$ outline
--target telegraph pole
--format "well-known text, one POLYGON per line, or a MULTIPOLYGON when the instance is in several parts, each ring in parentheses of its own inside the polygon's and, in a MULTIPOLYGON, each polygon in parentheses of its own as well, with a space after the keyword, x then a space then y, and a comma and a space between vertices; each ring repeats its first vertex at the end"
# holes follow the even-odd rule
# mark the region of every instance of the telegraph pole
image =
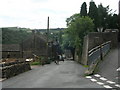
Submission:
POLYGON ((49 17, 48 15, 47 27, 47 38, 46 51, 46 58, 48 61, 48 45, 49 39, 48 41, 49 35, 49 17))

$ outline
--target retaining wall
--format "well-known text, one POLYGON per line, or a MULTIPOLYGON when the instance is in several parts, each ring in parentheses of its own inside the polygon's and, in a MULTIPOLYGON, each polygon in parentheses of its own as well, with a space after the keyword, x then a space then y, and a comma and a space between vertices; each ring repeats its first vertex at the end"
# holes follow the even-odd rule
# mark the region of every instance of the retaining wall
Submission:
POLYGON ((1 74, 0 72, 0 78, 9 78, 24 72, 30 70, 31 70, 31 68, 29 62, 25 61, 17 61, 13 62, 9 62, 5 63, 5 62, 0 63, 0 70, 1 74))
POLYGON ((101 32, 103 33, 97 32, 91 32, 93 33, 90 33, 86 36, 84 38, 83 48, 82 57, 80 60, 80 63, 84 65, 87 65, 88 63, 88 51, 104 43, 108 41, 111 41, 111 45, 110 43, 111 48, 114 48, 118 46, 118 33, 114 32, 101 32))

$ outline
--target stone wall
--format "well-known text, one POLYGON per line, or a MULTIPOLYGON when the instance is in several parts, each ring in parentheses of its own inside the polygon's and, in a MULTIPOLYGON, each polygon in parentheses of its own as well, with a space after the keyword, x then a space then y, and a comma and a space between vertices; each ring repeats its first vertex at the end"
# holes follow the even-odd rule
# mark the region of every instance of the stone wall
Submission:
POLYGON ((100 33, 96 32, 92 32, 94 33, 89 33, 88 36, 88 40, 89 38, 88 43, 88 50, 89 50, 105 42, 110 41, 111 41, 111 47, 114 48, 118 45, 118 33, 114 32, 104 32, 100 33))
POLYGON ((82 59, 80 61, 81 64, 86 65, 87 65, 88 55, 88 51, 91 50, 91 49, 97 47, 95 46, 99 46, 99 45, 108 41, 111 41, 111 48, 116 48, 118 45, 118 33, 116 32, 100 32, 102 33, 98 32, 94 32, 90 33, 86 36, 84 38, 83 48, 82 59))
POLYGON ((0 78, 9 78, 24 72, 30 70, 31 70, 31 68, 29 62, 23 61, 15 61, 13 62, 9 62, 3 63, 5 62, 0 63, 0 78))

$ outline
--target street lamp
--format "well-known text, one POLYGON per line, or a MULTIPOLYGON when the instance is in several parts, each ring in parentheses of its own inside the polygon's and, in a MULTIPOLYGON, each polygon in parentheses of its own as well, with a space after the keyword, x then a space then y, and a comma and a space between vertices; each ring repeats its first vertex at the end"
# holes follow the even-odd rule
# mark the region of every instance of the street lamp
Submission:
MULTIPOLYGON (((103 31, 103 27, 99 27, 99 28, 97 28, 98 32, 100 32, 100 38, 102 38, 102 33, 101 32, 103 31)), ((102 55, 102 44, 100 43, 100 59, 103 60, 103 55, 102 55)), ((101 42, 101 41, 100 41, 101 42)))

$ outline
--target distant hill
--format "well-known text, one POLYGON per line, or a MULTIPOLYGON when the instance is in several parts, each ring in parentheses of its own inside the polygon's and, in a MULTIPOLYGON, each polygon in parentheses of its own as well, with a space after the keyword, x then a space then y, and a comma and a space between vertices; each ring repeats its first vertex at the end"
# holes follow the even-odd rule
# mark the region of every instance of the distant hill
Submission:
POLYGON ((23 40, 28 37, 31 33, 31 30, 29 29, 23 28, 11 27, 8 27, 4 28, 0 28, 0 33, 2 30, 2 42, 0 39, 0 43, 5 44, 18 44, 22 42, 22 40, 23 40))
POLYGON ((28 32, 32 30, 28 28, 15 27, 4 27, 0 29, 7 29, 15 31, 19 31, 20 30, 24 31, 28 31, 28 32))
MULTIPOLYGON (((0 38, 0 43, 5 44, 18 44, 22 42, 22 40, 26 39, 26 38, 32 34, 32 30, 33 32, 34 30, 42 34, 46 34, 44 33, 47 32, 47 29, 31 29, 27 28, 13 27, 3 27, 5 28, 0 28, 0 33, 2 30, 2 36, 1 35, 0 37, 2 37, 2 40, 0 38)), ((65 28, 53 28, 48 31, 51 33, 55 33, 53 34, 59 37, 59 34, 62 30, 63 32, 65 28)), ((49 36, 52 37, 54 36, 49 36)))
MULTIPOLYGON (((54 33, 59 33, 60 31, 64 31, 66 29, 64 28, 51 28, 50 27, 49 32, 54 33)), ((35 30, 41 33, 43 33, 47 32, 47 29, 33 29, 31 30, 35 30)))

